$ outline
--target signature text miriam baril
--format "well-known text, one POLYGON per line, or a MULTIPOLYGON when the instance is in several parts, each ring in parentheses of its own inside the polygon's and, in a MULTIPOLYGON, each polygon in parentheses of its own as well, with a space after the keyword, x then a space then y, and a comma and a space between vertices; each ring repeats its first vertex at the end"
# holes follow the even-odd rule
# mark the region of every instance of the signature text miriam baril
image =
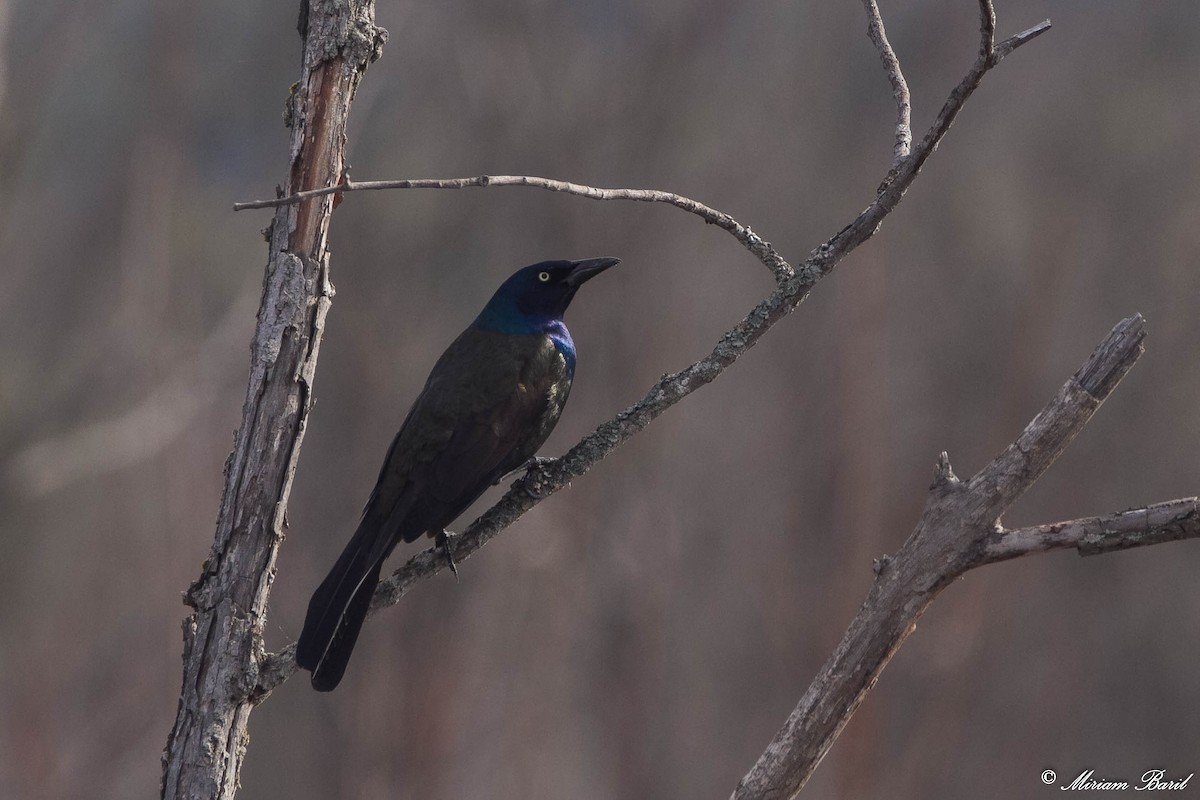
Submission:
POLYGON ((1157 790, 1178 791, 1185 789, 1195 773, 1193 773, 1181 779, 1166 779, 1164 770, 1149 770, 1142 775, 1139 783, 1131 785, 1128 781, 1114 780, 1094 777, 1094 770, 1089 769, 1080 773, 1070 784, 1058 787, 1063 791, 1076 790, 1088 791, 1107 790, 1120 790, 1153 791, 1157 790))

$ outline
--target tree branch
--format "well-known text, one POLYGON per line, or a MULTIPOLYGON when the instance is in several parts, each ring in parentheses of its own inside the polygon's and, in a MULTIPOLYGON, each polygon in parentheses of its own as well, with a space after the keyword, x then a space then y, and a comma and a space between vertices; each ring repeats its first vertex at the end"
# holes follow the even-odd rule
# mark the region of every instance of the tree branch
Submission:
POLYGON ((711 208, 695 200, 674 193, 652 189, 600 188, 564 181, 533 176, 483 175, 469 178, 396 180, 390 181, 351 181, 346 175, 337 186, 297 193, 272 200, 251 201, 234 204, 234 211, 288 205, 309 198, 344 192, 401 189, 457 189, 473 187, 528 186, 599 200, 631 200, 641 202, 665 203, 701 217, 704 221, 726 230, 770 269, 777 282, 782 283, 793 276, 793 269, 774 249, 770 244, 726 213, 711 208))
POLYGON ((993 54, 996 28, 996 16, 992 0, 979 0, 980 30, 980 41, 979 50, 982 55, 989 56, 993 54))
POLYGON ((1056 549, 1076 549, 1081 556, 1097 555, 1138 547, 1200 537, 1200 501, 1194 496, 1159 503, 1102 516, 1084 518, 1019 529, 997 529, 990 534, 977 565, 987 564, 1056 549))
MULTIPOLYGON (((816 284, 846 256, 875 233, 885 217, 895 209, 927 159, 945 135, 968 98, 976 91, 984 75, 1000 60, 983 51, 966 76, 952 92, 937 119, 908 156, 889 175, 874 201, 856 219, 827 241, 813 250, 797 271, 780 280, 782 271, 760 256, 777 277, 778 287, 748 313, 738 324, 724 334, 709 354, 679 372, 663 376, 640 400, 600 426, 561 457, 536 466, 514 484, 500 500, 474 522, 454 542, 455 561, 463 561, 542 500, 568 485, 673 405, 722 374, 765 333, 803 302, 816 284)), ((476 178, 371 182, 372 188, 453 188, 525 185, 597 199, 626 199, 667 203, 697 214, 733 233, 731 227, 716 220, 733 219, 687 198, 654 190, 602 189, 529 176, 504 176, 504 182, 488 176, 476 178)), ((408 589, 448 566, 443 553, 429 549, 414 556, 379 585, 372 603, 373 612, 396 603, 408 589)), ((265 657, 253 696, 258 702, 296 671, 293 647, 265 657)), ((294 194, 275 201, 259 201, 266 205, 288 205, 307 196, 294 194)), ((1012 38, 1009 52, 1038 34, 1012 38)), ((307 193, 309 197, 341 191, 340 186, 307 193)), ((1037 27, 1039 33, 1050 26, 1048 22, 1037 27)), ((739 237, 746 248, 755 250, 739 237)))
POLYGON ((1051 28, 1051 21, 1047 19, 1028 29, 1013 36, 997 45, 993 52, 993 63, 997 63, 1018 47, 1043 34, 1051 28))
POLYGON ((971 480, 965 489, 979 499, 978 518, 990 522, 997 519, 1026 491, 1038 480, 1088 422, 1094 412, 1141 355, 1145 336, 1143 317, 1138 314, 1117 324, 1107 338, 1045 408, 1033 419, 1017 439, 971 480))
POLYGON ((910 93, 898 59, 888 40, 878 6, 874 0, 863 0, 868 17, 868 35, 878 50, 884 69, 891 84, 897 109, 893 164, 893 169, 900 166, 901 162, 910 154, 912 142, 910 93))
POLYGON ((865 602, 836 649, 802 697, 785 724, 731 796, 737 800, 795 797, 916 623, 941 590, 971 568, 1051 548, 1075 546, 1100 552, 1200 535, 1195 498, 1181 500, 1122 514, 1007 532, 1000 525, 998 516, 1048 468, 1097 410, 1142 353, 1143 319, 1137 315, 1119 323, 1079 370, 1025 428, 1017 440, 966 483, 954 476, 945 453, 941 454, 923 514, 897 555, 877 561, 877 578, 865 602))

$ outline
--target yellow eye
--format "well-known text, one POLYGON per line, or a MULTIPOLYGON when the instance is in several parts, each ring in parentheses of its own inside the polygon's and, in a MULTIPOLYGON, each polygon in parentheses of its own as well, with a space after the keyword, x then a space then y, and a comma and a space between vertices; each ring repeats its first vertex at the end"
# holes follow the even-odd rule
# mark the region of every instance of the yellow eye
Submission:
POLYGON ((547 271, 543 271, 538 274, 538 280, 544 283, 550 281, 550 273, 546 272, 547 271))

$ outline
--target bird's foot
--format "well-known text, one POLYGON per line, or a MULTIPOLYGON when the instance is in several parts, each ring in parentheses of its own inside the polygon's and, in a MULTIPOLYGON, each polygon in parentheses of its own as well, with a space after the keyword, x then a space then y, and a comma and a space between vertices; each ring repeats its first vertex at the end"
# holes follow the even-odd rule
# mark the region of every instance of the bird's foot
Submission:
POLYGON ((538 474, 537 470, 545 466, 557 463, 558 458, 536 457, 525 463, 523 467, 525 474, 523 480, 525 492, 537 500, 547 497, 554 490, 543 486, 538 474))
POLYGON ((496 485, 519 473, 527 473, 531 470, 558 460, 552 457, 544 457, 535 455, 527 460, 521 465, 498 478, 494 485, 496 485))
POLYGON ((525 462, 523 469, 528 470, 558 461, 555 457, 544 457, 535 455, 525 462))
POLYGON ((435 538, 435 546, 441 549, 445 555, 448 562, 449 567, 455 578, 458 583, 459 577, 457 567, 453 555, 451 543, 453 538, 459 535, 443 529, 435 538))

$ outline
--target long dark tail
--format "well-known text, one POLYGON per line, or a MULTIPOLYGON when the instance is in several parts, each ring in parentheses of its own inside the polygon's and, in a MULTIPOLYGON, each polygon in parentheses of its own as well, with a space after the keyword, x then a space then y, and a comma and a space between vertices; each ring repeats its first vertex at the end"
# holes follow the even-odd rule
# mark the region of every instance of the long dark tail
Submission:
POLYGON ((391 549, 391 542, 380 541, 381 534, 377 526, 364 519, 329 574, 317 589, 310 601, 304 625, 296 650, 297 665, 311 672, 312 687, 319 691, 330 691, 338 685, 344 673, 368 610, 384 561, 391 549))

